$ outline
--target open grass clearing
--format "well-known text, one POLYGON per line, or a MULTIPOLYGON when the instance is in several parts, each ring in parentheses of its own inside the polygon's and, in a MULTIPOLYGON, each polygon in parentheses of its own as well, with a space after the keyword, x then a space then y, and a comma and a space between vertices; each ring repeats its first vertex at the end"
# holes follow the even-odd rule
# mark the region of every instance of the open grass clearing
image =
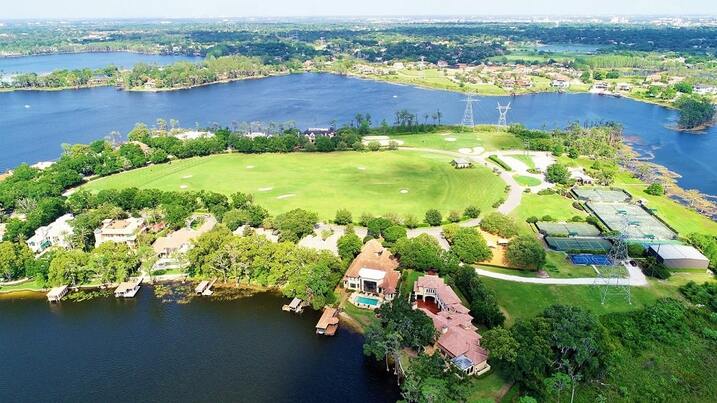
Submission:
POLYGON ((528 176, 519 175, 515 175, 514 178, 518 184, 522 185, 523 186, 531 187, 540 185, 543 182, 539 179, 534 177, 528 176))
POLYGON ((649 280, 649 285, 645 287, 631 287, 632 304, 628 304, 623 295, 612 293, 604 305, 600 303, 600 288, 589 285, 549 285, 520 283, 484 277, 480 278, 486 285, 496 293, 497 300, 507 317, 507 325, 512 325, 517 319, 534 317, 550 305, 559 304, 574 305, 589 310, 598 315, 613 312, 620 312, 638 309, 655 301, 660 298, 669 297, 681 298, 677 288, 691 280, 701 283, 713 277, 701 271, 684 271, 677 272, 668 280, 649 280))
POLYGON ((504 194, 504 183, 487 168, 478 166, 471 169, 456 170, 449 163, 451 158, 444 155, 410 151, 373 153, 350 152, 271 154, 225 154, 180 160, 130 171, 92 181, 84 187, 93 191, 114 188, 155 188, 167 191, 181 190, 180 186, 186 185, 188 190, 209 190, 229 195, 237 191, 253 193, 257 202, 275 215, 296 208, 302 208, 317 212, 322 219, 332 219, 337 209, 344 208, 352 212, 356 220, 363 211, 378 215, 387 213, 412 214, 421 219, 427 209, 437 208, 446 216, 451 209, 461 211, 469 205, 476 205, 485 212, 504 194))
POLYGON ((403 141, 403 146, 410 147, 429 148, 457 152, 463 148, 470 148, 481 147, 486 150, 491 150, 512 149, 522 147, 522 143, 514 136, 503 129, 494 126, 486 125, 481 125, 471 129, 457 127, 433 133, 394 135, 389 136, 391 139, 403 141), (456 139, 453 141, 447 141, 447 139, 456 139))

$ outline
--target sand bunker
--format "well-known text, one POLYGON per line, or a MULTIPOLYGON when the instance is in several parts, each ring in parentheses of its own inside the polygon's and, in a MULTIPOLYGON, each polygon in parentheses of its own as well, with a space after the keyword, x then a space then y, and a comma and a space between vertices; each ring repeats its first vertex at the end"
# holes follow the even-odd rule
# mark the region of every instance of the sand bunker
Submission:
POLYGON ((446 136, 445 141, 451 142, 455 142, 456 140, 456 138, 452 137, 447 137, 446 136))
POLYGON ((264 192, 269 191, 273 189, 273 187, 263 187, 258 189, 259 192, 264 192))
POLYGON ((183 178, 181 179, 188 179, 192 177, 192 175, 186 175, 181 177, 183 178))
POLYGON ((284 199, 288 198, 293 197, 296 195, 294 194, 286 194, 278 196, 277 195, 277 199, 284 199))
POLYGON ((462 154, 471 154, 473 152, 471 148, 461 148, 457 151, 462 154))
POLYGON ((188 187, 188 185, 180 185, 180 187, 179 185, 180 189, 187 189, 188 187))
POLYGON ((366 168, 364 167, 360 166, 356 168, 359 170, 366 170, 366 168))
POLYGON ((482 147, 474 147, 473 149, 473 153, 476 154, 481 154, 486 150, 482 147))
POLYGON ((252 169, 256 166, 252 165, 248 165, 247 164, 246 169, 252 169))
POLYGON ((405 194, 409 192, 408 191, 407 189, 401 189, 400 192, 401 194, 405 194))

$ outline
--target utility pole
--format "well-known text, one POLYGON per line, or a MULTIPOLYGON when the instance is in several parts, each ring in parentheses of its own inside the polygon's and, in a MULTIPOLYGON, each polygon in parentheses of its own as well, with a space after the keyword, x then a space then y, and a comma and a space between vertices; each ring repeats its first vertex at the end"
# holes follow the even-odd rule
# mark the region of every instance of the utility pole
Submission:
POLYGON ((462 122, 462 126, 467 127, 474 127, 475 125, 473 113, 473 103, 478 101, 474 99, 472 94, 467 94, 465 99, 463 100, 466 104, 466 105, 462 122))

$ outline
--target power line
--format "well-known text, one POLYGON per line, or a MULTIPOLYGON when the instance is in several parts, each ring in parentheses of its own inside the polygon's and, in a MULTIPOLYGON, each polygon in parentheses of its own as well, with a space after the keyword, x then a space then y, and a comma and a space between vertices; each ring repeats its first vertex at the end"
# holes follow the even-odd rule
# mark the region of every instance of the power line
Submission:
POLYGON ((609 295, 614 293, 622 295, 630 305, 631 303, 631 287, 628 274, 628 278, 624 278, 625 264, 629 258, 627 244, 630 222, 626 212, 621 212, 621 226, 615 235, 610 238, 612 242, 612 246, 608 254, 608 264, 597 269, 597 276, 594 284, 600 288, 601 304, 604 305, 609 295))

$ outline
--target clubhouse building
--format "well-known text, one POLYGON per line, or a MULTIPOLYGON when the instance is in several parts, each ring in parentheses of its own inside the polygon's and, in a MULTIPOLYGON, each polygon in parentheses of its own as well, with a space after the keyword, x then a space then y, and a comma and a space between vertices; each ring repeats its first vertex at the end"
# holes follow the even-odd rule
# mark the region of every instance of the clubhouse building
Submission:
POLYGON ((487 362, 488 352, 479 345, 481 337, 472 323, 473 318, 469 313, 469 309, 463 306, 460 299, 450 286, 446 285, 443 279, 435 275, 425 275, 418 278, 414 284, 413 294, 414 308, 422 311, 431 318, 435 327, 440 333, 436 346, 441 353, 445 356, 457 367, 467 375, 482 375, 491 369, 487 362))
POLYGON ((364 245, 361 252, 353 261, 349 267, 343 279, 344 289, 356 291, 365 296, 357 296, 359 300, 351 299, 354 303, 361 307, 372 309, 378 307, 382 300, 390 301, 395 298, 400 277, 400 273, 397 269, 399 264, 397 260, 388 249, 384 248, 378 240, 372 239, 364 245))

